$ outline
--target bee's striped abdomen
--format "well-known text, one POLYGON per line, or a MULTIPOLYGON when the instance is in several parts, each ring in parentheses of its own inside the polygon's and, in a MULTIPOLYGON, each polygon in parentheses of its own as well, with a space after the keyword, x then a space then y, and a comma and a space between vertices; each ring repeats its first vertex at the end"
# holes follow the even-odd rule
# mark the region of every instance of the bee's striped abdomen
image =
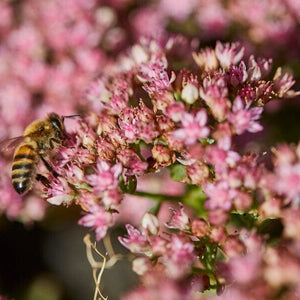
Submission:
POLYGON ((22 143, 16 150, 14 156, 14 160, 12 166, 12 183, 16 191, 20 194, 24 193, 31 188, 36 167, 38 156, 32 143, 22 143))

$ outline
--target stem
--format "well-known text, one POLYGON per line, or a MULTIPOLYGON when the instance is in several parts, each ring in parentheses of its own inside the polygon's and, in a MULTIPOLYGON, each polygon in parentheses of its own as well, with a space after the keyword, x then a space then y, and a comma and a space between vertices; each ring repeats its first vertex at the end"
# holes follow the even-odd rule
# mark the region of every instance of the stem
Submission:
POLYGON ((162 194, 157 194, 146 192, 140 191, 136 191, 131 195, 139 196, 152 199, 159 202, 166 201, 171 201, 178 202, 182 201, 182 197, 180 196, 173 196, 162 194))

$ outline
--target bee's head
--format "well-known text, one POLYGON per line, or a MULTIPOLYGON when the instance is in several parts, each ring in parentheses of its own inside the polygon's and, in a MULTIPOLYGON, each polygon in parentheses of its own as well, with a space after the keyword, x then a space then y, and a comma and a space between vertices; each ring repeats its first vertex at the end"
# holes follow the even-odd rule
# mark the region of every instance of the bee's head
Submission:
POLYGON ((51 113, 48 115, 48 119, 51 125, 55 131, 56 133, 57 138, 61 139, 62 140, 65 136, 65 130, 63 122, 63 118, 62 118, 55 113, 51 113))

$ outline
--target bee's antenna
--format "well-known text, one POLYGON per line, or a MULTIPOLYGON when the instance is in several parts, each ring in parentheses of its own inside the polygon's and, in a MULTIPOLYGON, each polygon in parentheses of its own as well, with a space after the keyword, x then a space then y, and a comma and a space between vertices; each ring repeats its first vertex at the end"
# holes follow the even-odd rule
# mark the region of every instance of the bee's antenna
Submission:
POLYGON ((79 114, 73 114, 75 115, 62 116, 62 120, 63 122, 65 118, 69 118, 78 117, 82 116, 79 114))

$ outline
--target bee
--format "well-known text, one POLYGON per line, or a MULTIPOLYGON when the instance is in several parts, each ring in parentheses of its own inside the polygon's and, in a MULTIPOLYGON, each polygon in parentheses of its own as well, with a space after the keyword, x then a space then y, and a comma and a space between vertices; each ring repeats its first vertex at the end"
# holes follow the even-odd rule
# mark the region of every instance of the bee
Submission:
POLYGON ((52 174, 57 178, 58 175, 44 158, 48 151, 56 149, 63 144, 63 142, 66 137, 66 133, 64 123, 64 118, 69 117, 77 116, 79 115, 74 115, 62 117, 52 112, 44 119, 34 121, 26 127, 23 136, 10 139, 10 147, 17 145, 14 152, 11 175, 12 184, 17 193, 21 195, 25 194, 32 188, 35 178, 40 180, 47 179, 41 175, 36 175, 36 171, 38 163, 41 160, 52 174))

